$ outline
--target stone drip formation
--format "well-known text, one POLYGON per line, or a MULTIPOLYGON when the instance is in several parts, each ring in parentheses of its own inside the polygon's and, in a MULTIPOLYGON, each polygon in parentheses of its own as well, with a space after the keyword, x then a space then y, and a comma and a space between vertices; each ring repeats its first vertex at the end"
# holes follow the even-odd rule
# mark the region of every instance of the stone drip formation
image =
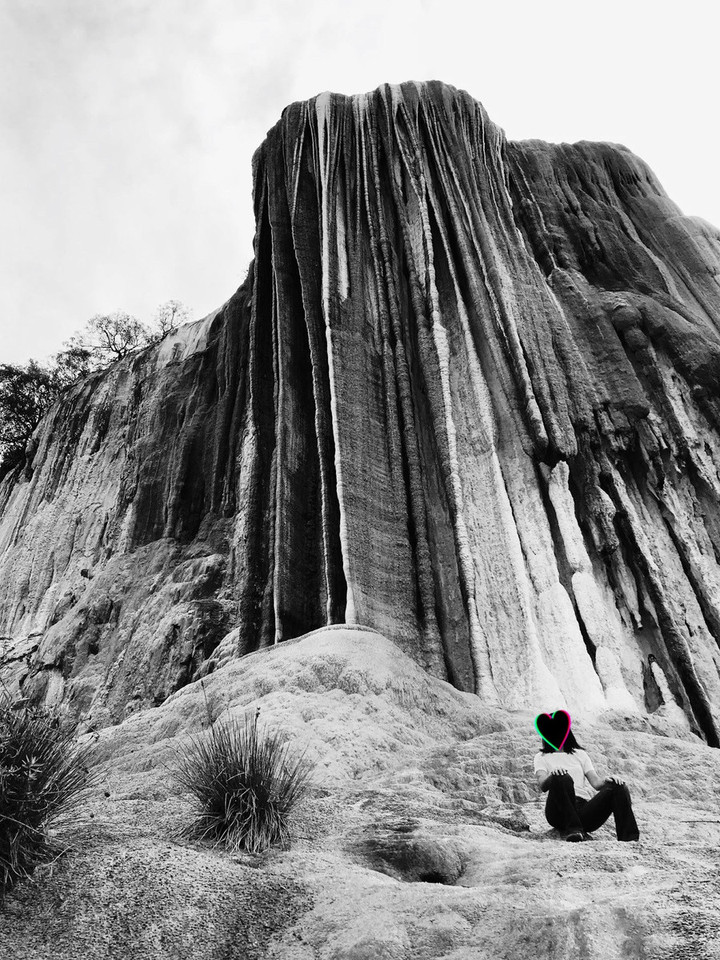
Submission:
POLYGON ((706 223, 682 216, 645 165, 622 146, 508 141, 475 100, 441 83, 405 84, 353 98, 327 94, 288 107, 254 157, 255 257, 246 282, 216 315, 74 387, 46 417, 20 466, 0 487, 0 632, 6 636, 5 673, 31 697, 65 703, 89 724, 115 722, 134 709, 156 702, 230 658, 334 622, 368 625, 388 636, 433 673, 497 705, 596 714, 606 709, 680 716, 715 747, 720 723, 720 234, 706 223))

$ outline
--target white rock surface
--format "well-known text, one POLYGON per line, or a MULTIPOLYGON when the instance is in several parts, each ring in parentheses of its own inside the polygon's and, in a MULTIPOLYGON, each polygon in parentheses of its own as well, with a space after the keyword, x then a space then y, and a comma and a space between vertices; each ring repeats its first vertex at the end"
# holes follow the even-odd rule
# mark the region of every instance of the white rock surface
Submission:
POLYGON ((565 844, 546 826, 531 767, 537 740, 530 713, 486 709, 477 698, 425 674, 393 644, 372 631, 335 628, 241 658, 190 685, 163 703, 95 736, 106 780, 90 805, 77 849, 12 893, 0 911, 0 940, 7 960, 70 960, 76 958, 216 960, 221 956, 283 960, 536 960, 649 960, 717 957, 720 928, 720 875, 717 862, 720 762, 719 753, 665 719, 610 713, 598 724, 575 723, 574 731, 600 771, 622 775, 630 785, 641 833, 640 843, 618 843, 609 824, 585 844, 565 844), (307 748, 317 760, 315 786, 294 817, 292 846, 258 858, 182 841, 178 834, 191 812, 187 798, 176 795, 168 775, 174 749, 209 722, 260 708, 260 724, 282 729, 297 749, 307 748))

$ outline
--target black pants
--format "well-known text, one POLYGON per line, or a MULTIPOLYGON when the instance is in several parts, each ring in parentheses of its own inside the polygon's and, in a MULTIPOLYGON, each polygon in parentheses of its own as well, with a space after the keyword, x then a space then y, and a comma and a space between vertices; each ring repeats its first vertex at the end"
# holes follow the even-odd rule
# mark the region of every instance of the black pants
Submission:
POLYGON ((573 779, 569 774, 551 776, 545 811, 546 818, 551 826, 564 832, 576 830, 587 833, 597 829, 609 819, 610 815, 614 815, 617 839, 621 841, 630 841, 639 839, 639 831, 632 808, 630 794, 626 785, 621 786, 612 783, 602 788, 589 801, 576 796, 573 779))

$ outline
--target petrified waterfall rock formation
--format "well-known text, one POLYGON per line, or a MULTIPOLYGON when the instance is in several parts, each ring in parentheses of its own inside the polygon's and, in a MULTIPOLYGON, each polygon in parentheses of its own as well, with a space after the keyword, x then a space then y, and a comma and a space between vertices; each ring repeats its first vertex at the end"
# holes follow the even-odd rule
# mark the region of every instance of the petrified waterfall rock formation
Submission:
POLYGON ((66 702, 94 723, 112 722, 137 705, 160 702, 174 689, 236 655, 339 621, 367 625, 385 633, 427 669, 489 702, 514 707, 683 712, 691 726, 716 746, 720 724, 720 478, 720 245, 717 230, 681 215, 644 164, 621 146, 508 141, 471 97, 438 83, 407 84, 352 98, 327 94, 288 107, 255 156, 256 253, 247 281, 216 315, 76 386, 48 413, 22 466, 0 487, 0 629, 6 639, 5 672, 31 696, 66 702))

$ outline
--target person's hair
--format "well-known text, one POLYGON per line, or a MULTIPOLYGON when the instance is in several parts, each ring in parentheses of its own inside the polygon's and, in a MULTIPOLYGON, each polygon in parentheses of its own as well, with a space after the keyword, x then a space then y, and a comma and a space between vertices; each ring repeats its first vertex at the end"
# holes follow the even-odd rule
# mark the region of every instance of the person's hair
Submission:
MULTIPOLYGON (((562 748, 562 752, 572 753, 577 749, 583 749, 576 740, 573 733, 570 731, 567 736, 562 748)), ((542 740, 541 752, 546 753, 558 752, 555 747, 552 746, 544 740, 542 740)))

